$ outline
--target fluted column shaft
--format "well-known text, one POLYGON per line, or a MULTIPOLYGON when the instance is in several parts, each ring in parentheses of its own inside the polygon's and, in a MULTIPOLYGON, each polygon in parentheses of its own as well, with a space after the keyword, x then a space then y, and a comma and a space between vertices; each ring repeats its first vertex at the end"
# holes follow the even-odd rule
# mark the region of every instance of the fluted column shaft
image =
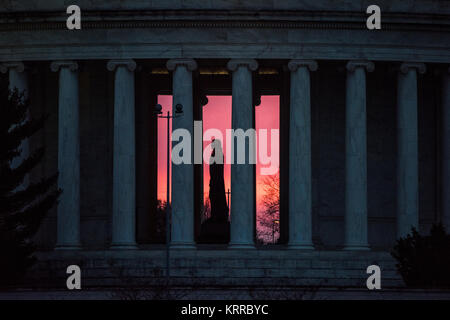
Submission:
POLYGON ((112 248, 117 249, 130 249, 135 248, 136 193, 135 150, 135 86, 134 71, 136 68, 136 63, 132 60, 110 60, 107 65, 108 71, 115 71, 114 90, 114 127, 113 150, 113 202, 112 225, 112 248))
POLYGON ((289 146, 289 237, 288 248, 293 249, 313 249, 312 236, 312 189, 311 166, 311 113, 310 90, 310 71, 317 71, 317 62, 310 60, 291 60, 288 65, 291 72, 290 97, 290 123, 289 146))
POLYGON ((419 219, 418 214, 419 206, 418 195, 419 191, 418 180, 418 121, 417 110, 418 106, 417 95, 417 72, 425 73, 425 65, 420 63, 403 63, 400 68, 400 72, 398 76, 397 101, 398 106, 397 115, 398 142, 397 163, 397 237, 402 237, 411 232, 412 227, 417 229, 419 225, 419 219))
POLYGON ((191 158, 189 163, 172 164, 172 215, 171 238, 171 248, 191 248, 195 246, 194 235, 194 187, 193 140, 194 134, 193 121, 193 92, 192 73, 197 67, 196 61, 190 59, 175 59, 167 61, 167 68, 173 71, 173 114, 175 114, 175 106, 180 103, 183 107, 183 114, 172 120, 172 130, 185 129, 190 133, 191 139, 191 158))
POLYGON ((375 65, 371 62, 365 61, 349 61, 347 65, 346 96, 346 159, 345 200, 345 250, 368 250, 367 222, 367 144, 366 121, 366 71, 373 71, 375 65))
POLYGON ((442 212, 441 220, 448 234, 450 231, 450 67, 443 76, 442 101, 442 149, 442 191, 441 196, 442 206, 441 204, 442 212))
POLYGON ((72 61, 56 61, 51 64, 51 70, 55 72, 59 71, 58 123, 58 185, 62 190, 57 209, 57 238, 56 249, 77 249, 80 245, 80 148, 79 121, 79 90, 78 75, 77 71, 78 67, 77 63, 72 61))
MULTIPOLYGON (((233 146, 234 162, 231 166, 231 213, 230 236, 230 248, 254 248, 254 199, 254 187, 255 179, 254 164, 250 164, 250 154, 256 150, 249 150, 249 144, 247 140, 245 144, 246 155, 244 164, 240 164, 236 163, 237 153, 239 149, 236 142, 237 139, 233 139, 233 146)), ((254 128, 253 121, 253 97, 252 71, 256 70, 259 64, 254 60, 229 60, 227 67, 232 73, 232 130, 242 129, 245 133, 245 130, 254 128)))

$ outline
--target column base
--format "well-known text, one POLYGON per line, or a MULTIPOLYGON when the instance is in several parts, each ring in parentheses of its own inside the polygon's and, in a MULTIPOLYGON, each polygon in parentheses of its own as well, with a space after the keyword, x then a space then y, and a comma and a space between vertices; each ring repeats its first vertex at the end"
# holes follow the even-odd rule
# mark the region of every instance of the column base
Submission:
POLYGON ((170 243, 170 249, 196 249, 196 247, 195 243, 185 242, 180 242, 178 243, 170 243))
POLYGON ((288 244, 287 249, 292 250, 313 250, 315 249, 313 245, 311 244, 288 244))
POLYGON ((112 243, 110 247, 111 250, 134 250, 139 248, 133 243, 112 243))
POLYGON ((366 245, 348 245, 343 248, 344 251, 368 251, 371 249, 366 245))
POLYGON ((229 249, 254 249, 256 248, 254 244, 236 243, 230 243, 228 246, 229 249))
POLYGON ((82 248, 80 244, 74 244, 76 245, 70 244, 56 244, 55 248, 53 249, 56 250, 60 251, 63 250, 81 250, 82 248))

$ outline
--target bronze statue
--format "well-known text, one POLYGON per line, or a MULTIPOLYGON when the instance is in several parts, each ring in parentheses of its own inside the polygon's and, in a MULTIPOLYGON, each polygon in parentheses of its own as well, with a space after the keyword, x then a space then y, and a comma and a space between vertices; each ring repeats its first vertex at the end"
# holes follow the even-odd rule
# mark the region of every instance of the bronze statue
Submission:
POLYGON ((211 219, 216 222, 224 222, 228 221, 228 215, 229 209, 227 205, 225 192, 224 173, 224 167, 223 163, 224 161, 223 152, 220 140, 213 139, 212 144, 212 151, 209 163, 210 165, 210 184, 209 182, 210 189, 209 194, 211 209, 211 219))
POLYGON ((212 150, 211 156, 209 161, 210 169, 210 189, 209 194, 211 210, 211 215, 207 220, 202 223, 199 241, 205 243, 227 243, 229 240, 230 224, 229 226, 228 216, 229 210, 226 199, 224 177, 224 159, 222 147, 220 140, 213 139, 211 144, 212 150))

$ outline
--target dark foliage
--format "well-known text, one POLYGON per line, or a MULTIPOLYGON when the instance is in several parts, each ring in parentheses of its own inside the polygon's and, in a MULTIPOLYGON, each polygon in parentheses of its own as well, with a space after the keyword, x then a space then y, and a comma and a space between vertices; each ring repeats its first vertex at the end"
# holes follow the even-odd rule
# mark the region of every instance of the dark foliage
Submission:
POLYGON ((397 268, 405 283, 408 287, 425 288, 450 288, 450 235, 446 233, 442 224, 434 224, 431 229, 430 235, 426 236, 421 236, 413 227, 412 233, 398 240, 392 252, 393 257, 398 261, 397 268))
POLYGON ((12 166, 12 161, 21 155, 21 143, 43 127, 45 118, 31 120, 27 117, 29 106, 29 101, 24 101, 24 95, 16 90, 10 92, 6 85, 0 85, 0 108, 1 112, 0 121, 0 286, 10 285, 18 283, 35 260, 33 254, 35 249, 32 240, 47 212, 56 204, 60 191, 54 187, 57 181, 57 174, 41 180, 24 185, 24 179, 42 159, 44 155, 44 148, 40 148, 29 154, 30 155, 12 166))

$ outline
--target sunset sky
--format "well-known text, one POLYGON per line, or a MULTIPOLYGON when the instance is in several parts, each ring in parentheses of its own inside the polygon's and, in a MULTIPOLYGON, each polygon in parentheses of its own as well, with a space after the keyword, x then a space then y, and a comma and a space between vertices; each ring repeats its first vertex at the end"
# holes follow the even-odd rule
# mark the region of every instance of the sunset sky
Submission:
MULTIPOLYGON (((221 131, 225 141, 222 141, 225 158, 226 156, 226 138, 225 130, 231 128, 231 112, 232 96, 208 96, 208 104, 203 107, 203 132, 211 128, 215 128, 221 131)), ((270 129, 279 129, 279 96, 262 96, 260 105, 256 107, 255 119, 256 123, 256 132, 260 129, 268 129, 267 140, 268 138, 268 154, 270 155, 271 146, 270 129)), ((166 201, 166 179, 167 175, 166 158, 167 120, 163 119, 159 119, 158 126, 158 199, 166 201)), ((166 95, 160 95, 157 102, 162 105, 164 115, 168 111, 172 111, 172 96, 166 95)), ((261 182, 264 177, 260 172, 262 165, 257 163, 256 169, 257 193, 257 203, 261 199, 263 192, 261 182)), ((204 163, 204 199, 207 199, 209 192, 209 165, 204 163)), ((231 169, 229 164, 224 164, 224 170, 225 190, 231 189, 230 182, 231 169)), ((203 145, 203 151, 210 155, 210 138, 203 145)), ((258 204, 258 212, 262 208, 258 204)), ((277 145, 280 142, 276 141, 277 145)))

